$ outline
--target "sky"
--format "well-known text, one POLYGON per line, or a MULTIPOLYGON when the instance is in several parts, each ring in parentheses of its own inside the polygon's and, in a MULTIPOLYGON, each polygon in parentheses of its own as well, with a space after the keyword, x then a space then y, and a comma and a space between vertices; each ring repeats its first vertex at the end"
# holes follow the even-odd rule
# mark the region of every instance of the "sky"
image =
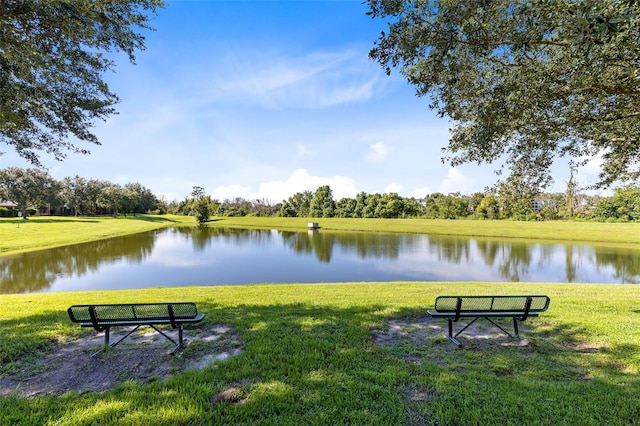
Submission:
MULTIPOLYGON (((115 56, 116 68, 104 76, 111 90, 119 96, 118 114, 96 123, 93 130, 103 145, 89 147, 91 155, 72 154, 62 163, 43 153, 42 161, 54 179, 76 176, 122 184, 138 182, 167 201, 179 201, 189 196, 194 186, 204 187, 206 193, 221 201, 237 197, 278 203, 297 193, 329 184, 336 200, 363 192, 371 194, 395 192, 404 197, 421 198, 433 192, 470 194, 492 186, 498 179, 494 172, 500 166, 469 164, 454 168, 440 160, 449 138, 451 123, 428 108, 429 99, 415 97, 415 90, 396 70, 389 75, 367 56, 387 22, 370 18, 361 0, 309 1, 168 0, 151 22, 154 32, 144 31, 147 50, 137 53, 135 66, 122 54, 115 56)), ((555 184, 548 191, 563 192, 570 172, 565 159, 554 166, 555 184)), ((7 148, 0 158, 0 167, 32 167, 7 148)), ((578 184, 587 185, 597 182, 597 163, 579 169, 578 184)))

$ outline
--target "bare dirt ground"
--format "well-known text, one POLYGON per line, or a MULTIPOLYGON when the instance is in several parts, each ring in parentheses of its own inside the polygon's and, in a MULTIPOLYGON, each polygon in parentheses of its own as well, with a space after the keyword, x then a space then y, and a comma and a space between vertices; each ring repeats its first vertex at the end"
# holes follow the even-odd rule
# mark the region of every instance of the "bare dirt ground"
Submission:
MULTIPOLYGON (((170 355, 174 345, 151 328, 144 328, 128 337, 114 348, 100 353, 93 357, 91 355, 100 350, 104 344, 103 334, 93 332, 75 341, 59 345, 53 352, 29 365, 23 365, 21 371, 0 378, 0 396, 14 394, 23 397, 32 397, 50 394, 61 394, 68 391, 101 391, 110 389, 120 383, 127 381, 145 382, 152 380, 163 380, 177 373, 193 369, 202 369, 218 361, 223 361, 240 353, 242 349, 239 337, 232 328, 224 325, 214 325, 191 330, 185 330, 186 347, 174 355, 170 355)), ((110 342, 116 342, 124 333, 117 334, 112 332, 110 342)), ((168 331, 169 335, 177 341, 176 332, 168 331)))
MULTIPOLYGON (((0 377, 0 396, 14 394, 23 397, 32 397, 51 394, 60 394, 70 391, 104 391, 126 381, 146 382, 153 380, 163 380, 175 374, 192 369, 201 369, 241 353, 242 345, 239 336, 230 326, 215 325, 185 331, 186 347, 174 355, 170 354, 173 344, 152 329, 145 329, 145 333, 134 333, 114 348, 100 353, 93 357, 90 355, 103 348, 104 338, 102 333, 91 332, 84 337, 69 343, 59 344, 53 352, 25 366, 17 373, 0 377)), ((382 347, 407 344, 416 347, 436 344, 441 350, 450 351, 460 350, 443 335, 447 330, 447 322, 426 317, 389 319, 382 328, 373 330, 373 342, 382 347)), ((457 338, 463 345, 462 349, 485 350, 499 346, 516 346, 526 348, 529 344, 528 340, 511 338, 486 321, 480 319, 457 338)), ((428 361, 440 364, 441 359, 435 354, 433 359, 427 359, 426 351, 411 351, 404 353, 409 361, 417 362, 428 361)), ((231 387, 217 396, 223 400, 237 398, 237 388, 231 387)), ((111 342, 117 341, 123 334, 112 333, 111 342)))
MULTIPOLYGON (((488 350, 494 347, 511 346, 526 348, 531 344, 526 338, 513 338, 505 334, 492 324, 483 319, 478 320, 456 338, 462 344, 462 348, 457 348, 446 336, 448 329, 447 321, 426 316, 422 317, 391 319, 387 321, 384 329, 374 331, 374 342, 381 347, 389 347, 400 344, 410 345, 417 347, 421 345, 436 345, 445 351, 466 350, 488 350)), ((424 360, 440 363, 440 359, 427 359, 423 352, 419 351, 420 355, 408 355, 411 361, 420 362, 424 360)), ((513 332, 513 326, 510 318, 506 321, 498 322, 502 327, 513 332)), ((469 322, 462 320, 454 325, 454 334, 469 322)), ((522 323, 519 324, 521 337, 526 336, 526 330, 522 323)))

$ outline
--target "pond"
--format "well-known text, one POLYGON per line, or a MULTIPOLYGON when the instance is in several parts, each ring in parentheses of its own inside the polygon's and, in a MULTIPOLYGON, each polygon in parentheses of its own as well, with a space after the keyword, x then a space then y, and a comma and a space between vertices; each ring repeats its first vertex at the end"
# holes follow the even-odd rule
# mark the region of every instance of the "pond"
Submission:
POLYGON ((256 283, 285 283, 395 281, 492 281, 518 282, 617 283, 640 284, 640 248, 589 245, 566 242, 555 243, 410 234, 396 234, 316 231, 300 232, 216 228, 212 227, 182 227, 165 229, 94 242, 10 256, 0 257, 0 293, 50 292, 201 285, 236 285, 256 283))

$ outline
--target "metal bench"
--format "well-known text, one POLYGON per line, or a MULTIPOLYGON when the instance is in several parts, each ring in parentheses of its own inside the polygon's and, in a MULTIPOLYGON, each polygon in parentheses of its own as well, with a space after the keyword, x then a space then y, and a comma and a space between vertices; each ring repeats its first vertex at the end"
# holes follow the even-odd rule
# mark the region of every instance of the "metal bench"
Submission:
POLYGON ((519 337, 518 321, 524 322, 528 317, 536 317, 542 312, 547 311, 550 301, 549 296, 539 295, 523 296, 440 296, 436 298, 434 309, 426 311, 432 318, 446 318, 448 322, 448 337, 458 348, 463 345, 455 338, 480 318, 485 318, 495 326, 511 337, 519 337), (513 319, 514 335, 492 320, 492 318, 509 318, 513 319), (474 319, 453 335, 453 324, 461 318, 472 318, 474 319))
MULTIPOLYGON (((148 303, 128 304, 74 305, 68 308, 67 312, 72 322, 78 323, 83 327, 92 327, 99 332, 105 332, 104 349, 114 347, 142 326, 150 326, 176 346, 170 354, 174 354, 184 345, 183 332, 183 324, 201 322, 205 315, 197 312, 196 304, 189 302, 179 302, 177 303, 148 303), (115 343, 109 343, 111 327, 119 327, 122 326, 136 326, 115 343), (178 342, 157 327, 160 325, 171 325, 172 329, 178 329, 178 342)), ((101 350, 91 355, 94 356, 102 351, 101 350)))

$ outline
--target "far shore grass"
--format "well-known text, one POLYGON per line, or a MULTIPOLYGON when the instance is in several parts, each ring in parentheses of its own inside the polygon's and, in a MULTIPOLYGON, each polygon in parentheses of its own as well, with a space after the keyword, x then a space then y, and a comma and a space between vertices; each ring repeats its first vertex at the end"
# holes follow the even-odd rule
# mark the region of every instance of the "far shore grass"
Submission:
POLYGON ((137 215, 135 216, 88 216, 84 217, 64 216, 39 216, 31 217, 27 220, 16 218, 0 218, 0 255, 12 254, 100 240, 119 236, 138 233, 171 226, 188 226, 196 224, 194 217, 171 215, 137 215))
MULTIPOLYGON (((318 222, 322 231, 337 231, 407 233, 495 238, 509 238, 554 241, 564 241, 631 245, 636 247, 640 245, 640 223, 610 223, 553 221, 535 222, 463 220, 397 219, 292 218, 269 217, 214 217, 204 226, 287 230, 302 231, 307 229, 308 222, 318 222)), ((196 226, 195 218, 189 216, 167 215, 139 215, 123 217, 33 217, 26 220, 15 218, 0 218, 0 256, 97 240, 173 226, 196 226)))
MULTIPOLYGON (((17 373, 27 377, 40 355, 49 353, 59 344, 96 331, 82 330, 70 322, 65 311, 70 304, 193 301, 206 316, 204 323, 189 328, 226 324, 238 332, 243 353, 200 371, 177 372, 172 378, 141 383, 128 381, 106 392, 80 392, 25 398, 14 395, 0 397, 0 425, 118 425, 122 424, 185 425, 495 425, 514 424, 539 425, 637 425, 640 414, 640 286, 582 284, 397 282, 391 283, 300 284, 167 288, 8 295, 0 296, 0 375, 17 373), (525 322, 521 332, 527 344, 457 349, 440 333, 412 340, 421 330, 406 328, 384 346, 375 343, 376 334, 389 332, 393 321, 409 324, 423 317, 437 295, 448 294, 547 294, 552 300, 548 311, 525 322), (237 399, 214 404, 217 395, 232 389, 237 399)), ((445 333, 446 321, 433 321, 432 326, 445 333)))

